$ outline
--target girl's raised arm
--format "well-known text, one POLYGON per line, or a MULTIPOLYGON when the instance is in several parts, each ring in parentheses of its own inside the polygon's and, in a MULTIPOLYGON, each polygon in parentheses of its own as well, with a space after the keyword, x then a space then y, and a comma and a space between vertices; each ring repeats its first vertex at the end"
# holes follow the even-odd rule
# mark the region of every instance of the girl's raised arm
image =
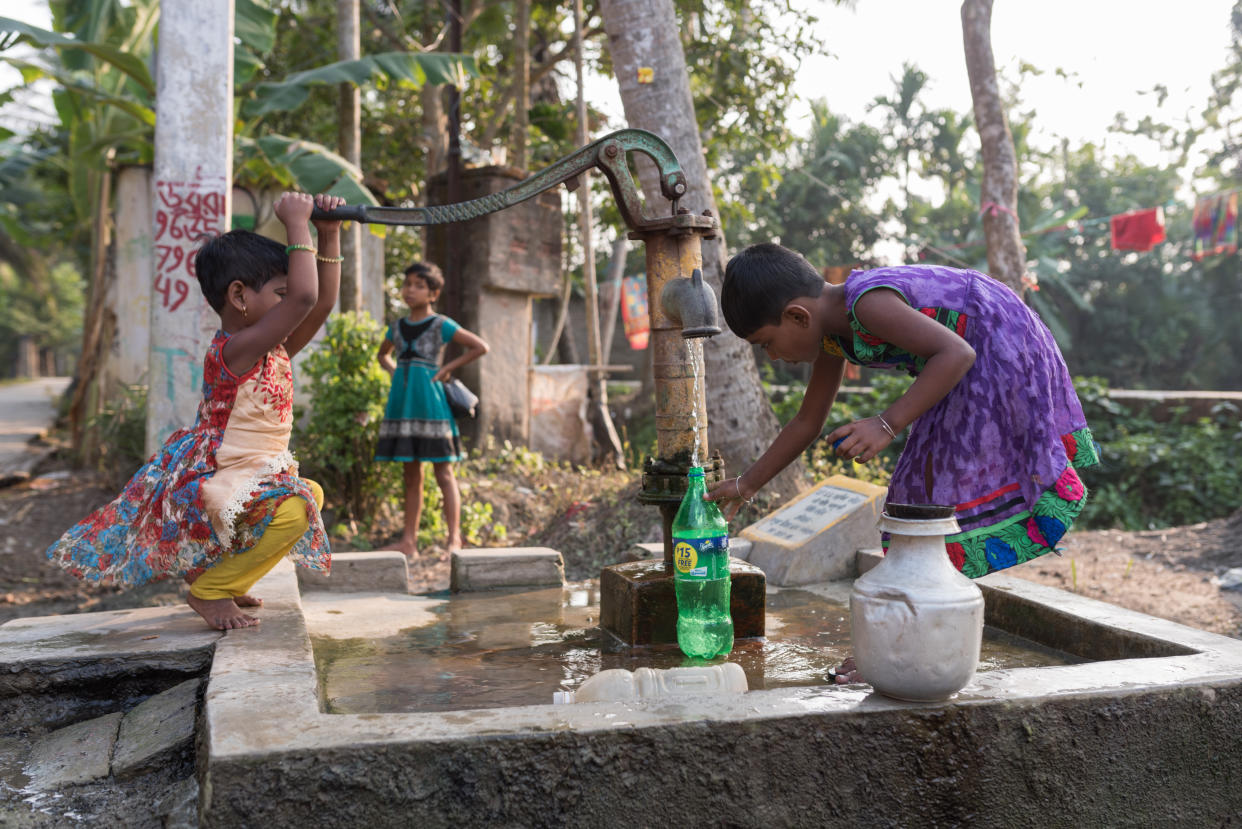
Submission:
MULTIPOLYGON (((314 224, 318 235, 318 249, 316 256, 318 287, 318 297, 316 302, 301 322, 288 337, 285 343, 286 350, 291 358, 311 340, 335 307, 338 300, 342 261, 340 250, 340 220, 316 220, 314 224)), ((325 210, 332 210, 344 204, 344 198, 320 194, 315 197, 315 205, 325 210)))
MULTIPOLYGON (((237 332, 224 344, 223 357, 229 370, 240 376, 248 371, 266 354, 289 337, 316 304, 318 293, 314 250, 308 223, 314 202, 308 194, 285 192, 277 202, 274 211, 285 227, 290 251, 286 286, 276 291, 280 299, 259 319, 237 332)), ((250 291, 239 280, 229 285, 229 293, 250 291)))

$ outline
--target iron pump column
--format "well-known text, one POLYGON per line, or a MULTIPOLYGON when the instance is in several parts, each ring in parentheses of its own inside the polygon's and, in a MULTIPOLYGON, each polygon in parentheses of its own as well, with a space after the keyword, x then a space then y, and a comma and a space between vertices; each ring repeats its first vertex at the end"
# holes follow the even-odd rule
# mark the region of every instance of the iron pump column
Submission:
MULTIPOLYGON (((676 304, 664 301, 677 293, 669 290, 676 280, 687 280, 703 267, 701 240, 714 238, 719 223, 707 211, 699 217, 682 208, 659 227, 629 233, 629 238, 642 241, 645 246, 648 299, 655 394, 657 441, 656 456, 647 458, 643 468, 642 488, 638 496, 640 502, 660 507, 663 528, 664 560, 671 567, 672 557, 671 525, 686 490, 687 472, 692 465, 703 465, 709 486, 721 480, 724 468, 719 455, 710 455, 702 346, 683 332, 691 322, 676 304)), ((714 325, 699 336, 720 332, 714 325)))

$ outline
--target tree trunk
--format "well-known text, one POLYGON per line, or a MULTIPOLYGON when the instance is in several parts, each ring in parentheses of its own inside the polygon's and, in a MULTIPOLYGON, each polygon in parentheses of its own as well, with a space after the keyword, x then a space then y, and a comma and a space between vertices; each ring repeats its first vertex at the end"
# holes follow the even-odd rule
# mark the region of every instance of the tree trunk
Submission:
POLYGON ((80 451, 84 448, 86 423, 94 413, 90 403, 97 377, 101 351, 112 344, 101 339, 107 289, 107 254, 110 242, 109 210, 111 194, 111 166, 90 176, 91 202, 94 208, 90 258, 91 276, 88 286, 84 317, 82 349, 76 372, 76 383, 68 411, 73 449, 80 451))
POLYGON ((531 0, 517 0, 515 35, 515 78, 516 88, 515 117, 511 142, 514 150, 513 165, 525 172, 528 164, 527 149, 530 101, 529 86, 531 60, 530 39, 530 12, 531 0))
MULTIPOLYGON (((599 6, 628 125, 658 134, 671 146, 687 176, 688 191, 680 203, 697 213, 707 208, 717 214, 704 158, 673 0, 601 0, 599 6), (652 68, 655 73, 652 83, 638 83, 638 68, 652 68)), ((710 443, 725 459, 730 474, 741 474, 770 444, 780 427, 762 390, 758 372, 750 346, 727 330, 707 341, 704 349, 709 395, 710 443)), ((719 295, 725 260, 724 232, 717 239, 703 241, 704 277, 719 295)), ((789 497, 806 487, 805 468, 799 459, 774 479, 765 493, 789 497)), ((660 192, 653 165, 639 158, 639 178, 648 206, 667 204, 660 192)))
POLYGON ((988 267, 992 276, 1005 283, 1021 296, 1025 288, 1025 248, 1021 240, 1017 213, 1018 171, 1013 141, 1001 101, 990 40, 991 0, 964 0, 961 10, 965 54, 976 122, 982 144, 983 174, 980 198, 987 249, 988 267))
MULTIPOLYGON (((362 238, 361 223, 348 221, 341 230, 341 255, 345 256, 341 268, 339 306, 341 311, 352 312, 360 310, 362 306, 361 244, 362 238)), ((341 156, 361 169, 360 89, 352 83, 341 83, 339 87, 338 136, 338 148, 341 156)), ((360 15, 359 0, 337 0, 337 36, 339 61, 360 59, 360 15)))
MULTIPOLYGON (((611 458, 617 469, 625 470, 624 453, 609 412, 606 382, 600 332, 600 319, 594 254, 592 208, 590 200, 589 172, 580 176, 578 191, 579 212, 578 219, 583 255, 583 277, 586 305, 588 356, 594 367, 590 371, 589 419, 593 428, 597 459, 611 458)), ((577 88, 578 143, 582 147, 589 143, 589 135, 584 85, 583 24, 582 0, 574 0, 575 33, 575 69, 577 88)))

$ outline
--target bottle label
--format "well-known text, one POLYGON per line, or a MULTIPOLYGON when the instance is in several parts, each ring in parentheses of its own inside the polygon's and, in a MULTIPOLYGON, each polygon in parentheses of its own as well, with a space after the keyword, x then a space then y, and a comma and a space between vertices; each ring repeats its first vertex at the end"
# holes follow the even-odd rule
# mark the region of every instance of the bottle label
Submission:
POLYGON ((680 577, 698 579, 721 578, 728 573, 728 536, 713 537, 696 539, 677 538, 673 552, 674 564, 680 577))

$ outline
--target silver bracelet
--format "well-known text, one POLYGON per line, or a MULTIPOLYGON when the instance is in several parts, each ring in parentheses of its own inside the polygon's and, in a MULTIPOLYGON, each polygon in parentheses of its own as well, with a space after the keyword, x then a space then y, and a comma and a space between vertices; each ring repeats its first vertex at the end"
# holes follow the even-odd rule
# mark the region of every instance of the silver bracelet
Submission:
POLYGON ((738 499, 743 501, 744 503, 749 504, 753 503, 753 496, 749 499, 743 497, 740 490, 740 476, 735 477, 735 488, 737 493, 738 499))
POLYGON ((876 417, 886 432, 887 432, 891 439, 895 439, 896 435, 893 429, 883 417, 882 415, 877 414, 876 417))

